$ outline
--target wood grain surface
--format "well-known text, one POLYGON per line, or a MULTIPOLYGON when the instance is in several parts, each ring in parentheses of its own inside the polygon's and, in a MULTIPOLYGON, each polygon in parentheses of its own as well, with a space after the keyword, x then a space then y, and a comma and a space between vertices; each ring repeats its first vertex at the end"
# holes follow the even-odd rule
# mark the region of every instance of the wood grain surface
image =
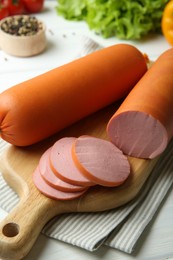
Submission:
POLYGON ((77 199, 67 201, 63 201, 50 199, 40 193, 34 185, 32 179, 32 174, 37 165, 40 158, 44 151, 60 138, 66 136, 72 136, 77 137, 81 135, 86 134, 106 139, 108 139, 106 133, 106 126, 110 118, 117 108, 119 104, 117 103, 99 111, 62 131, 56 135, 32 146, 23 148, 11 146, 4 152, 0 159, 0 168, 6 181, 18 194, 20 198, 20 202, 0 224, 0 259, 22 259, 29 252, 36 240, 45 224, 53 217, 60 214, 70 212, 89 212, 104 211, 124 205, 137 196, 152 170, 158 159, 150 160, 146 160, 128 157, 131 167, 131 172, 129 177, 123 185, 113 188, 108 188, 97 186, 91 188, 81 197, 77 199))

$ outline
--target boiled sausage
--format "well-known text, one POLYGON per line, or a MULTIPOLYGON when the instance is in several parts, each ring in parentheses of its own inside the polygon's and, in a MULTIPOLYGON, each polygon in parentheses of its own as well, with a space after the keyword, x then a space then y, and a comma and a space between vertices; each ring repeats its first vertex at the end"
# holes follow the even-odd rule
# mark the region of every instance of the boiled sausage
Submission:
POLYGON ((90 186, 95 185, 95 183, 94 183, 82 174, 81 172, 76 166, 72 158, 72 154, 71 149, 72 149, 72 145, 76 139, 75 137, 66 137, 62 138, 56 142, 55 143, 51 149, 50 154, 50 164, 55 175, 56 175, 62 180, 71 184, 77 185, 90 186))
POLYGON ((61 190, 59 191, 70 192, 81 191, 86 189, 86 187, 77 185, 73 185, 69 183, 65 182, 56 176, 53 172, 50 166, 50 161, 49 159, 51 148, 50 148, 42 155, 38 165, 38 167, 40 171, 42 177, 47 183, 49 185, 56 189, 61 190))
POLYGON ((48 197, 53 199, 66 200, 70 200, 79 197, 84 194, 85 191, 71 192, 66 192, 60 191, 51 187, 51 186, 47 184, 41 176, 40 172, 38 168, 37 166, 33 174, 33 181, 38 190, 43 194, 48 197))
POLYGON ((97 184, 104 186, 117 186, 123 183, 128 177, 130 173, 130 165, 127 158, 115 145, 108 141, 99 138, 88 136, 82 136, 77 138, 74 143, 72 149, 72 156, 75 163, 78 168, 83 174, 85 176, 89 179, 97 184))
POLYGON ((18 146, 24 146, 33 144, 61 130, 77 121, 120 99, 125 97, 147 70, 147 66, 145 57, 139 50, 132 46, 127 44, 118 44, 113 46, 102 49, 84 57, 54 69, 36 77, 12 87, 0 94, 0 129, 1 137, 8 142, 18 146))
POLYGON ((162 153, 165 149, 168 143, 173 136, 173 47, 162 54, 136 85, 129 94, 110 120, 109 120, 107 128, 107 133, 111 141, 126 154, 131 156, 143 158, 148 158, 152 159, 162 153))

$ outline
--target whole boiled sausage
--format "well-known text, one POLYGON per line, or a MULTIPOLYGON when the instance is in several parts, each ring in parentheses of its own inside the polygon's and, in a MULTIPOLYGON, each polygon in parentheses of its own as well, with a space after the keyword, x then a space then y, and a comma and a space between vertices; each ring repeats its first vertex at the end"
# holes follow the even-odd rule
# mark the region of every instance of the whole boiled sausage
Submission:
POLYGON ((127 44, 118 44, 113 46, 102 49, 84 57, 54 69, 41 75, 12 87, 0 94, 0 133, 2 138, 8 142, 18 146, 24 146, 33 144, 53 134, 75 122, 115 101, 125 97, 147 70, 146 57, 136 48, 127 44))

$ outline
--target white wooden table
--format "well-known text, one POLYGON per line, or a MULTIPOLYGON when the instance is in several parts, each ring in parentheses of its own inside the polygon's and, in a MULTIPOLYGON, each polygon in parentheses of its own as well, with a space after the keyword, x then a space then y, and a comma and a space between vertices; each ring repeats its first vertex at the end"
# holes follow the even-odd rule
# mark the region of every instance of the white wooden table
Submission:
MULTIPOLYGON (((103 39, 89 30, 87 25, 83 22, 69 22, 58 16, 55 10, 57 3, 53 1, 46 1, 44 11, 36 16, 46 23, 47 31, 46 33, 48 42, 48 46, 46 51, 40 55, 30 58, 19 58, 8 55, 1 50, 0 51, 0 92, 11 86, 49 70, 74 59, 80 47, 79 36, 84 35, 88 36, 95 40, 104 46, 109 46, 117 43, 122 42, 114 37, 110 39, 103 39)), ((173 191, 171 191, 165 199, 161 207, 156 216, 144 233, 143 238, 138 245, 137 249, 133 255, 128 255, 113 249, 107 247, 103 247, 94 253, 88 252, 79 248, 48 238, 42 235, 39 238, 29 254, 25 259, 28 260, 53 260, 57 259, 74 260, 86 260, 103 259, 110 260, 114 259, 119 260, 128 260, 132 259, 149 260, 154 260, 173 259, 173 222, 172 218, 173 214, 173 191)), ((170 47, 164 38, 160 35, 155 36, 153 35, 140 42, 132 41, 123 41, 132 44, 133 44, 143 52, 148 54, 151 60, 155 60, 161 53, 170 47)), ((0 221, 7 214, 0 209, 0 221)))

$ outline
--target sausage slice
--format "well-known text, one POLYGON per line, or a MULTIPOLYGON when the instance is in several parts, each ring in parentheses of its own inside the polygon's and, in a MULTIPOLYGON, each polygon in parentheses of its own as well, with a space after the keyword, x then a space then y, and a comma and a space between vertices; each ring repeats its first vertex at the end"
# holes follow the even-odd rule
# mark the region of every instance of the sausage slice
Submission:
POLYGON ((56 189, 66 192, 72 192, 86 190, 87 188, 83 186, 75 185, 73 185, 69 183, 65 182, 56 176, 53 172, 50 166, 50 162, 49 159, 51 148, 49 148, 49 149, 45 151, 45 153, 41 156, 38 167, 40 171, 40 173, 42 177, 47 183, 47 184, 56 189))
POLYGON ((96 184, 94 183, 81 173, 81 172, 76 166, 72 158, 72 154, 71 149, 72 149, 72 145, 76 139, 75 137, 64 137, 57 141, 52 147, 50 153, 50 164, 53 171, 55 175, 59 177, 62 180, 71 184, 78 185, 87 186, 91 186, 96 184))
POLYGON ((110 142, 99 138, 87 136, 82 136, 77 138, 74 143, 72 149, 72 153, 73 159, 75 163, 78 168, 87 178, 96 183, 100 185, 107 186, 116 186, 122 184, 126 180, 130 173, 130 166, 126 156, 113 144, 110 142))
POLYGON ((34 172, 33 175, 33 181, 38 190, 43 194, 48 197, 54 199, 64 200, 68 200, 73 199, 79 197, 84 194, 85 191, 72 192, 66 192, 60 191, 56 189, 53 188, 47 184, 41 176, 40 172, 38 167, 37 167, 34 172))

